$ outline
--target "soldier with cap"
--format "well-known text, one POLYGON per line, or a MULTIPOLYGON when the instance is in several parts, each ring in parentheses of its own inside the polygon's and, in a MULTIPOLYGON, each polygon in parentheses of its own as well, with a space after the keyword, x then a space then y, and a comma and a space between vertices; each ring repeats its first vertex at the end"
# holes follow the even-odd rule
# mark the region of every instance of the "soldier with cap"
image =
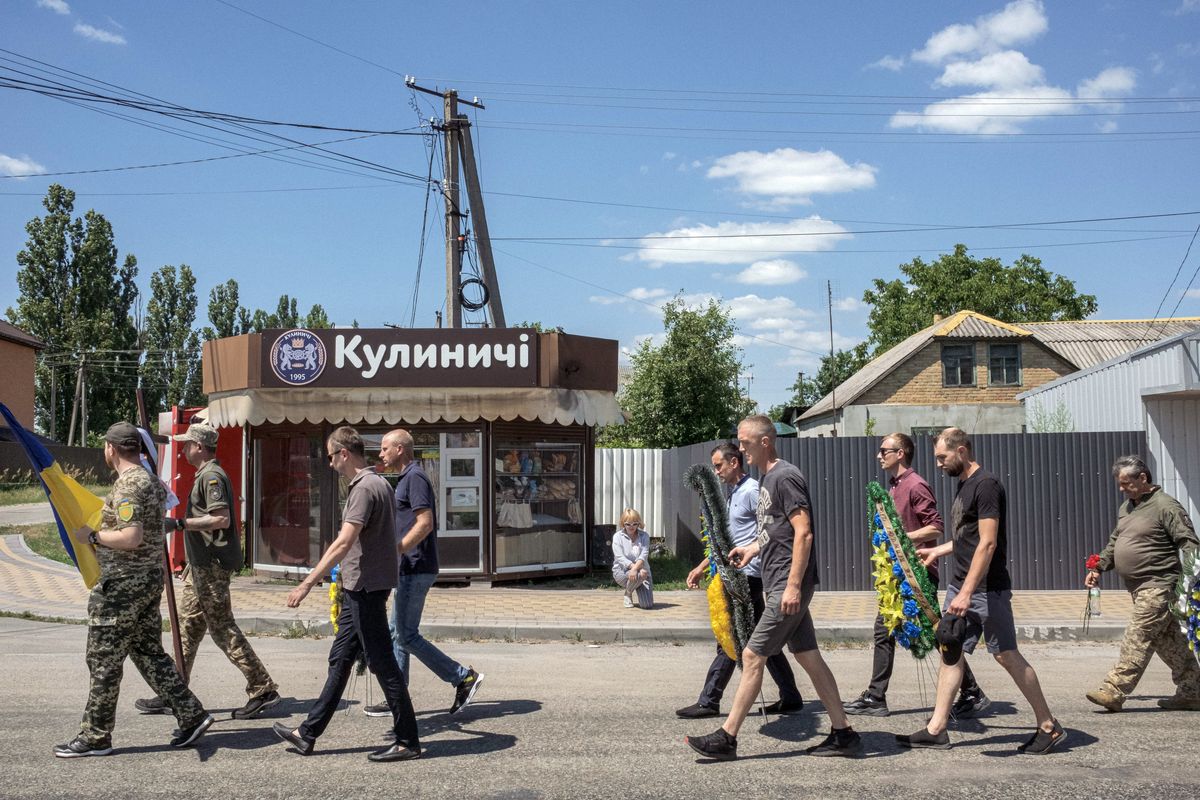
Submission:
MULTIPOLYGON (((196 470, 185 519, 165 519, 168 529, 185 531, 184 540, 187 559, 179 617, 186 676, 191 674, 198 647, 207 630, 217 646, 246 678, 247 703, 232 712, 232 719, 248 719, 281 702, 277 686, 235 621, 231 605, 230 578, 243 566, 243 556, 236 524, 232 514, 232 489, 229 478, 214 456, 219 432, 207 424, 195 423, 184 433, 173 436, 174 440, 181 443, 183 456, 196 470)), ((162 697, 136 700, 135 707, 145 714, 166 713, 167 709, 162 697)))
POLYGON ((180 725, 170 742, 173 747, 191 746, 210 727, 214 720, 182 680, 163 648, 160 603, 163 587, 163 521, 166 492, 160 481, 140 464, 141 437, 135 426, 122 421, 111 426, 105 435, 104 460, 119 476, 103 505, 100 530, 82 527, 72 533, 79 545, 94 547, 101 575, 88 600, 88 634, 86 658, 90 674, 90 689, 79 734, 70 742, 54 747, 56 757, 67 758, 110 755, 123 665, 127 656, 176 717, 180 725))

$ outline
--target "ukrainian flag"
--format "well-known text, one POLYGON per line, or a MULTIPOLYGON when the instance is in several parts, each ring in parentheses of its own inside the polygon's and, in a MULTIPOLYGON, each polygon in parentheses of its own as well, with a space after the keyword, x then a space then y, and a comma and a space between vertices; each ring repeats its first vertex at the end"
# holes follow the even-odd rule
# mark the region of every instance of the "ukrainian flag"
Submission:
POLYGON ((50 502, 64 547, 78 569, 87 587, 91 588, 99 580, 100 570, 93 548, 86 544, 77 548, 70 533, 85 525, 95 530, 99 529, 103 501, 88 491, 61 469, 44 445, 22 427, 4 404, 0 402, 0 412, 25 451, 41 481, 50 502))

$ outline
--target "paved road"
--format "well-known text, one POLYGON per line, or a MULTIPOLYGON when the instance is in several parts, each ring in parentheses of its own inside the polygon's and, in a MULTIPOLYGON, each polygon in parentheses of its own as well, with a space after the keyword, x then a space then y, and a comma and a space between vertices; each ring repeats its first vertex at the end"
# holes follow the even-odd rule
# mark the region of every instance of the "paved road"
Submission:
MULTIPOLYGON (((122 798, 185 796, 288 798, 404 797, 555 798, 877 797, 1172 798, 1200 797, 1200 778, 1193 744, 1200 714, 1157 711, 1153 700, 1171 690, 1166 667, 1154 662, 1124 714, 1096 713, 1081 693, 1096 682, 1117 654, 1115 644, 1031 645, 1024 649, 1040 674, 1053 708, 1071 732, 1065 751, 1043 758, 1017 756, 1013 748, 1029 734, 1030 713, 993 661, 974 659, 981 683, 996 701, 997 712, 981 722, 962 723, 952 751, 900 751, 891 734, 916 730, 926 715, 916 662, 900 660, 890 702, 899 714, 860 722, 869 754, 860 760, 814 759, 800 753, 829 723, 822 713, 748 723, 741 738, 742 760, 731 764, 701 763, 682 742, 683 734, 708 732, 715 723, 677 721, 671 710, 694 700, 712 651, 711 645, 634 645, 447 643, 446 650, 487 673, 477 703, 452 718, 445 713, 452 692, 422 667, 415 668, 412 686, 427 755, 417 763, 371 765, 364 756, 380 743, 384 724, 359 713, 366 681, 351 686, 351 710, 338 716, 308 759, 286 751, 268 729, 277 718, 298 721, 323 681, 328 640, 256 638, 254 644, 280 683, 286 700, 272 717, 246 722, 220 721, 195 750, 175 751, 164 745, 174 724, 169 718, 138 716, 131 702, 147 690, 132 667, 126 671, 113 757, 66 761, 53 759, 50 747, 72 736, 85 700, 84 627, 0 619, 0 670, 10 679, 0 682, 0 751, 4 756, 3 797, 122 798)), ((213 710, 227 711, 242 702, 240 676, 207 641, 198 658, 195 687, 213 710)), ((863 687, 870 666, 866 649, 833 650, 828 657, 846 696, 863 687)))
POLYGON ((0 525, 10 525, 14 526, 40 524, 53 522, 54 518, 49 502, 21 504, 0 507, 0 525))

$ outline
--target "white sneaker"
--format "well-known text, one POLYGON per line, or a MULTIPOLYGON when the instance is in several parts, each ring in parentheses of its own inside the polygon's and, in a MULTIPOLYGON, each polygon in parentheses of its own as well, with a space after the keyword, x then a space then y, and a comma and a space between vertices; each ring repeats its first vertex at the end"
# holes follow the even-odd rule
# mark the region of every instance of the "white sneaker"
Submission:
POLYGON ((630 595, 626 594, 623 597, 623 604, 624 608, 634 608, 634 603, 630 595))

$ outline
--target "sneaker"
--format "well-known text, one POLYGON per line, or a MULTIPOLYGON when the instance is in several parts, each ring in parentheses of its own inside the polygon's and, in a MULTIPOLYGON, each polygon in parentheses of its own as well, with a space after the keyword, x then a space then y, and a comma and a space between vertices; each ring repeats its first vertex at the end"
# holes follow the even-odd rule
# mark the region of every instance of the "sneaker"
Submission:
POLYGON ((677 717, 688 719, 696 719, 714 717, 720 714, 719 708, 698 703, 679 709, 675 712, 677 717))
POLYGON ((97 744, 90 744, 81 737, 77 736, 68 743, 55 746, 53 750, 55 756, 61 758, 72 758, 94 756, 109 756, 113 751, 110 740, 105 740, 97 744))
POLYGON ((1088 691, 1085 697, 1091 702, 1101 706, 1111 712, 1117 712, 1121 711, 1123 703, 1123 699, 1119 697, 1113 692, 1104 688, 1088 691))
POLYGON ((631 596, 628 594, 623 595, 623 608, 634 608, 634 603, 631 596))
POLYGON ((905 735, 901 734, 896 735, 896 743, 903 747, 913 748, 948 749, 952 747, 947 731, 944 730, 935 735, 928 732, 927 728, 922 728, 912 734, 905 735))
POLYGON ((213 716, 208 713, 204 713, 202 717, 193 725, 185 729, 176 729, 170 743, 172 747, 180 748, 189 746, 196 742, 208 729, 214 722, 213 716))
POLYGON ((890 714, 885 698, 875 699, 868 692, 864 691, 859 697, 852 701, 843 704, 843 709, 846 714, 857 715, 885 717, 890 714))
POLYGON ((314 745, 314 741, 301 736, 298 729, 294 729, 282 722, 277 722, 273 724, 272 729, 277 736, 284 741, 289 743, 302 755, 308 756, 313 751, 314 745))
POLYGON ((952 707, 951 712, 955 719, 967 719, 977 716, 990 707, 991 701, 984 693, 980 692, 978 694, 960 695, 952 707))
POLYGON ((1018 746, 1017 751, 1024 754, 1043 755, 1047 754, 1055 747, 1067 738, 1067 733, 1058 721, 1054 720, 1051 732, 1046 732, 1039 727, 1030 739, 1022 745, 1018 746))
POLYGON ((448 713, 455 714, 471 703, 477 691, 485 676, 469 667, 467 676, 457 685, 454 702, 448 713))
POLYGON ((797 713, 802 710, 804 704, 802 699, 797 701, 788 701, 778 700, 765 706, 764 710, 767 714, 782 715, 797 713))
POLYGON ((720 761, 730 761, 736 759, 737 743, 736 737, 730 735, 723 729, 719 728, 713 733, 697 737, 685 736, 685 742, 695 751, 705 757, 720 761))
POLYGON ((394 744, 384 749, 368 754, 368 760, 372 762, 390 762, 416 759, 420 757, 421 753, 420 749, 412 749, 403 745, 398 744, 394 744))
POLYGON ((808 748, 804 751, 809 755, 823 757, 850 757, 860 754, 862 750, 862 743, 860 735, 850 727, 840 729, 832 729, 829 735, 819 744, 808 748))
POLYGON ((1156 704, 1163 709, 1175 711, 1183 710, 1194 711, 1200 711, 1200 696, 1195 696, 1191 697, 1179 694, 1177 694, 1171 697, 1159 699, 1156 704))
POLYGON ((363 710, 365 715, 371 717, 391 717, 391 711, 388 704, 386 702, 364 706, 363 710))
POLYGON ((250 699, 244 706, 233 711, 231 715, 231 719, 249 719, 259 714, 264 711, 277 705, 281 702, 281 697, 277 691, 270 691, 266 693, 250 699))
POLYGON ((136 710, 143 714, 171 714, 171 710, 159 697, 155 697, 135 700, 134 705, 136 710))

